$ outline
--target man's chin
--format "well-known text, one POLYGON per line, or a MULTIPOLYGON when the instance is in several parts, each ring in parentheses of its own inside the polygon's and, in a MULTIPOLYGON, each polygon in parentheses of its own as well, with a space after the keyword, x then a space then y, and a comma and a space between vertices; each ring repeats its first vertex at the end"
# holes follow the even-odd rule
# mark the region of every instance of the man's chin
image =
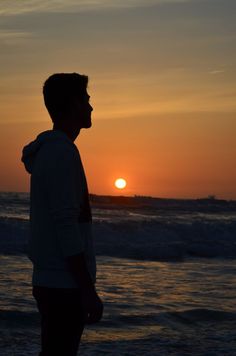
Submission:
POLYGON ((82 127, 86 129, 87 129, 91 127, 92 126, 92 122, 91 121, 87 123, 82 127))

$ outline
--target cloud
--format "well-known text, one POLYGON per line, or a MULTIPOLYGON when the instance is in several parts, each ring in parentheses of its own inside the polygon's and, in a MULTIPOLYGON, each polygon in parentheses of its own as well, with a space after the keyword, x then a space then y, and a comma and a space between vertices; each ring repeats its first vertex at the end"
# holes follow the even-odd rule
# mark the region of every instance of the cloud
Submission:
POLYGON ((31 34, 27 32, 23 31, 4 30, 0 30, 0 40, 6 40, 14 38, 14 39, 17 38, 27 37, 31 36, 31 34))
POLYGON ((190 2, 197 1, 195 0, 79 0, 50 0, 52 1, 44 0, 1 0, 0 7, 0 15, 19 15, 29 13, 38 12, 36 13, 45 12, 69 12, 73 11, 80 12, 98 10, 114 9, 129 8, 147 6, 166 4, 172 4, 190 2))
POLYGON ((6 30, 0 29, 0 43, 1 45, 8 44, 12 44, 10 45, 21 43, 29 39, 33 35, 30 33, 25 31, 11 30, 6 30))
POLYGON ((222 74, 220 73, 225 73, 225 70, 215 70, 208 72, 213 75, 222 74))

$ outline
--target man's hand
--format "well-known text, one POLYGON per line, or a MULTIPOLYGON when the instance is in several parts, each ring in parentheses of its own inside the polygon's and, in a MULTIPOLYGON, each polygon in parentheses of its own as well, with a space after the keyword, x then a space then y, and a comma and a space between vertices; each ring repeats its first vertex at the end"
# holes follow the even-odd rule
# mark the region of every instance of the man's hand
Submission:
POLYGON ((82 297, 82 303, 84 310, 84 320, 86 324, 92 324, 100 321, 102 317, 103 313, 103 304, 101 300, 95 290, 94 291, 94 292, 87 294, 89 293, 83 293, 81 297, 82 297))
POLYGON ((66 257, 66 262, 68 269, 74 278, 80 288, 80 292, 82 304, 84 311, 84 317, 85 323, 90 324, 98 322, 102 318, 103 310, 103 304, 97 293, 94 285, 89 274, 85 260, 84 253, 66 257))

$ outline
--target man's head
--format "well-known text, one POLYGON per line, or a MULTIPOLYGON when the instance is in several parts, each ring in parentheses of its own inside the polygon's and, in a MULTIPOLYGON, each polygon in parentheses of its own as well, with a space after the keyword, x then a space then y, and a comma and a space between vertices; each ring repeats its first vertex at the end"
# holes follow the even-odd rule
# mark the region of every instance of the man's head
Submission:
POLYGON ((89 103, 89 96, 87 92, 88 78, 87 76, 76 73, 58 73, 50 76, 45 82, 43 88, 43 93, 45 105, 55 126, 68 126, 75 125, 78 129, 91 127, 91 113, 93 109, 89 103))

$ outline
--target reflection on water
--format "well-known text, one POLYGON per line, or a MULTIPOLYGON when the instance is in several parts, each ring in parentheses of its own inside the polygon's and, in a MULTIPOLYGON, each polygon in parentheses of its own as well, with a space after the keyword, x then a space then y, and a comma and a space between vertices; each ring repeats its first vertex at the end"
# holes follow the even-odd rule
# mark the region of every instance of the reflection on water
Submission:
MULTIPOLYGON (((236 263, 228 260, 197 260, 179 263, 140 261, 99 256, 98 261, 98 271, 97 288, 105 304, 104 317, 101 323, 86 328, 81 347, 81 355, 93 355, 102 354, 123 355, 164 354, 183 355, 188 354, 189 350, 194 347, 194 355, 215 348, 215 355, 229 354, 233 355, 235 348, 235 332, 236 316, 235 312, 236 278, 236 263)), ((8 324, 0 324, 1 330, 5 328, 5 336, 13 338, 15 344, 14 355, 20 354, 20 348, 23 342, 27 355, 35 355, 39 347, 39 321, 35 303, 31 295, 31 265, 25 256, 1 256, 0 263, 0 286, 1 290, 0 309, 4 316, 3 320, 8 320, 8 324)), ((13 345, 7 343, 5 338, 4 346, 0 351, 4 355, 11 355, 13 345)))

